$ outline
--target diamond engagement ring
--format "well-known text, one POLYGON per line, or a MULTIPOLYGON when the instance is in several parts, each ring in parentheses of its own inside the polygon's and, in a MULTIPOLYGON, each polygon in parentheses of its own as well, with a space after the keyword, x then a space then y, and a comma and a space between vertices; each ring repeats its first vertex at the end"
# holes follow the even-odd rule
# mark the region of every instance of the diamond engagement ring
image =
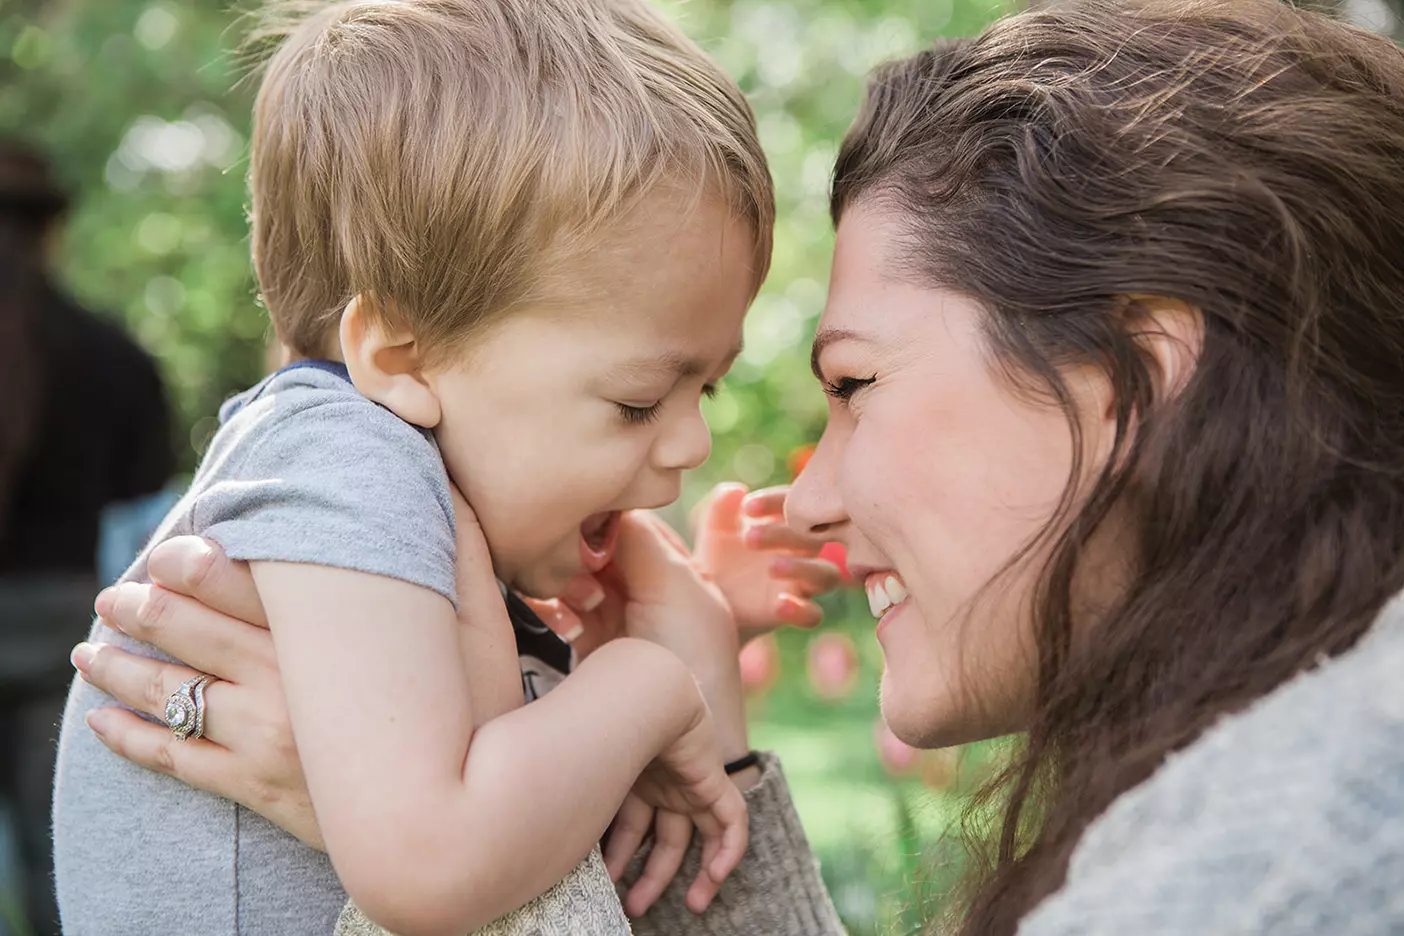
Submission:
POLYGON ((205 674, 201 674, 182 683, 177 690, 170 695, 165 705, 165 720, 167 725, 179 741, 201 738, 203 734, 205 701, 204 692, 206 686, 215 681, 215 677, 205 674))

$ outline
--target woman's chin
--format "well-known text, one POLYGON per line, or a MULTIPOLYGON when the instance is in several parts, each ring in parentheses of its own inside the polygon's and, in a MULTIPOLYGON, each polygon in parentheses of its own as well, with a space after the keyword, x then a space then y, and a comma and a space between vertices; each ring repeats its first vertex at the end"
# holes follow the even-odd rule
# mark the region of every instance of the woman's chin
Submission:
POLYGON ((881 715, 892 733, 903 742, 914 747, 926 749, 942 748, 991 738, 1006 733, 1009 729, 988 724, 988 719, 974 717, 952 697, 912 696, 903 693, 901 684, 894 682, 890 665, 883 673, 879 691, 881 715))

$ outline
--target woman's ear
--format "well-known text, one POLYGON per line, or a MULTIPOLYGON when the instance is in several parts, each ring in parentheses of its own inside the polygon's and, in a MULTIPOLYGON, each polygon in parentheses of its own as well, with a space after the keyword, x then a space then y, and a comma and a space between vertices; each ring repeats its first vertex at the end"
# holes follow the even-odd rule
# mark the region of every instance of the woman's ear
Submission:
POLYGON ((1159 401, 1172 400, 1184 390, 1193 374, 1203 348, 1204 334, 1204 319, 1200 309, 1182 300, 1159 296, 1140 295, 1128 297, 1139 314, 1131 326, 1134 337, 1155 364, 1155 398, 1159 401))
POLYGON ((343 357, 353 383, 364 396, 382 405, 407 422, 428 429, 434 428, 441 419, 441 408, 437 395, 424 375, 421 349, 410 330, 388 326, 381 317, 371 315, 366 299, 359 294, 348 303, 341 316, 339 334, 343 357))

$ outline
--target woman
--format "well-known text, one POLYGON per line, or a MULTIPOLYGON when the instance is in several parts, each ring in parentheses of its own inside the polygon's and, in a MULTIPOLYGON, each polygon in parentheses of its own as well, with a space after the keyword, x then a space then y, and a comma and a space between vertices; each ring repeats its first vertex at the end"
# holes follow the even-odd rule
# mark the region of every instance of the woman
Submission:
MULTIPOLYGON (((1404 925, 1397 883, 1404 865, 1404 608, 1386 608, 1404 584, 1404 54, 1383 40, 1268 0, 1117 5, 1084 0, 1006 19, 975 39, 947 43, 880 70, 837 161, 832 205, 838 231, 831 290, 812 353, 816 373, 832 398, 829 427, 786 505, 796 531, 843 541, 881 616, 884 716, 902 739, 931 747, 1024 731, 1024 752, 1002 780, 1003 816, 951 922, 964 933, 1386 932, 1404 925)), ((306 819, 291 746, 284 730, 265 637, 191 602, 175 601, 154 637, 134 593, 107 609, 115 623, 194 661, 193 649, 255 692, 227 692, 224 746, 176 750, 161 727, 104 717, 107 742, 121 754, 264 809, 289 828, 306 819)), ((751 813, 756 855, 737 872, 732 899, 694 924, 639 922, 639 932, 824 932, 827 904, 773 768, 751 813), (782 905, 798 909, 768 930, 746 916, 782 905)), ((214 558, 214 578, 172 574, 168 583, 244 620, 259 620, 243 572, 214 558)), ((135 702, 142 686, 173 687, 188 671, 102 652, 88 677, 135 702)))

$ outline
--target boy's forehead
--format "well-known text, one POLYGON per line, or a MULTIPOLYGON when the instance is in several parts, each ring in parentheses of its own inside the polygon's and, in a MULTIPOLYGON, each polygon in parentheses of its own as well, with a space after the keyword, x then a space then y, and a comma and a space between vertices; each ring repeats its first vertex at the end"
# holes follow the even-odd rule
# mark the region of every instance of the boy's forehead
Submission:
MULTIPOLYGON (((666 350, 656 354, 631 357, 615 363, 610 367, 611 373, 616 376, 641 380, 693 377, 710 372, 717 364, 698 355, 678 351, 666 350)), ((723 359, 722 363, 728 364, 736 359, 742 351, 742 345, 739 340, 723 359)))

